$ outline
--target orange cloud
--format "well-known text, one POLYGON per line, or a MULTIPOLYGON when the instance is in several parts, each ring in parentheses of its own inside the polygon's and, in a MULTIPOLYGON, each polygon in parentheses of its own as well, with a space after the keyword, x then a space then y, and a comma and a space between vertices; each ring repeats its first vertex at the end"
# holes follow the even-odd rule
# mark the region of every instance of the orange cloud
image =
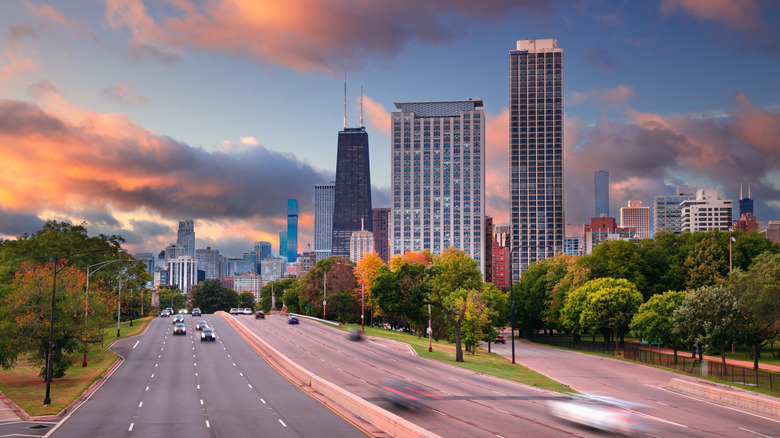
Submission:
POLYGON ((78 22, 71 22, 66 19, 61 12, 48 5, 42 5, 38 7, 28 1, 24 1, 23 3, 30 13, 39 20, 47 20, 58 24, 68 31, 79 36, 87 34, 96 40, 96 37, 87 23, 82 21, 78 22))
POLYGON ((510 203, 509 184, 509 168, 508 163, 510 158, 509 145, 509 108, 502 108, 500 113, 496 115, 486 114, 487 123, 485 127, 486 145, 485 181, 486 203, 486 214, 493 217, 495 224, 509 223, 509 207, 510 203))
POLYGON ((3 57, 7 58, 7 63, 1 66, 0 67, 0 84, 16 81, 24 74, 30 72, 36 72, 40 63, 30 58, 19 58, 14 53, 7 49, 3 51, 3 57))
POLYGON ((364 111, 369 125, 381 135, 390 135, 390 112, 386 110, 384 106, 367 96, 364 96, 363 100, 364 111))

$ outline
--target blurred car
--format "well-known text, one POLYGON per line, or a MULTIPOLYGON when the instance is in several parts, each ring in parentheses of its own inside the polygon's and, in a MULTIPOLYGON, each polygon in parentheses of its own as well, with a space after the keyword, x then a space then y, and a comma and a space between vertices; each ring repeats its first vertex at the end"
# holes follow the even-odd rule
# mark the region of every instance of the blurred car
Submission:
POLYGON ((496 336, 494 342, 496 343, 500 343, 504 344, 506 343, 506 339, 505 336, 499 334, 499 335, 496 336))
POLYGON ((237 314, 239 313, 239 309, 237 308, 231 308, 229 312, 231 314, 237 314))
POLYGON ((299 324, 299 322, 298 318, 293 316, 289 316, 288 319, 288 324, 299 324))
POLYGON ((161 312, 160 317, 170 317, 171 315, 171 313, 166 309, 161 312))
POLYGON ((421 400, 418 396, 420 393, 414 389, 412 384, 400 380, 385 378, 380 386, 380 394, 383 399, 398 407, 411 410, 418 410, 421 406, 421 400))
POLYGON ((174 325, 178 323, 184 323, 184 316, 180 314, 176 314, 178 315, 175 315, 172 321, 173 326, 174 325))
POLYGON ((180 309, 179 312, 179 314, 186 314, 188 313, 187 310, 188 309, 180 309))
POLYGON ((262 311, 258 311, 256 312, 255 313, 255 318, 258 319, 265 319, 265 313, 262 311))
POLYGON ((253 310, 250 308, 243 308, 242 310, 242 314, 247 315, 251 315, 253 314, 253 310))
POLYGON ((358 341, 362 340, 362 333, 360 329, 355 328, 351 328, 348 332, 347 338, 352 341, 358 341))
POLYGON ((207 327, 208 328, 204 328, 201 334, 201 342, 206 341, 215 341, 215 336, 214 329, 207 327))
POLYGON ((629 409, 631 407, 637 407, 642 405, 609 397, 594 396, 577 394, 568 399, 552 400, 546 402, 551 415, 567 421, 604 431, 626 435, 633 435, 647 429, 647 418, 629 409))
POLYGON ((186 328, 184 323, 176 323, 174 326, 173 331, 173 335, 186 335, 186 328))
POLYGON ((196 324, 196 330, 202 330, 208 327, 208 325, 206 321, 204 320, 199 320, 196 324))
POLYGON ((194 308, 192 311, 192 316, 201 316, 201 310, 198 308, 194 308))

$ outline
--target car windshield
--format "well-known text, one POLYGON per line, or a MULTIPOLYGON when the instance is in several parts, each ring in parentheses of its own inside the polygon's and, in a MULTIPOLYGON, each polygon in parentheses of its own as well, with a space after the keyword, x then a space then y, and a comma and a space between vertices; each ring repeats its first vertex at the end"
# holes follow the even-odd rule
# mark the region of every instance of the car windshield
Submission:
POLYGON ((184 324, 182 323, 178 323, 177 322, 176 327, 184 327, 184 324))

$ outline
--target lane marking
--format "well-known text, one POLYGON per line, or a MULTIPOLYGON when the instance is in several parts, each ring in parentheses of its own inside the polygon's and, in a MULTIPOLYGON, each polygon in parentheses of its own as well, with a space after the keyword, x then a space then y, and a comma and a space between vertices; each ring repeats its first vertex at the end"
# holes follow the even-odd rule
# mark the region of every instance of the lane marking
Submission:
POLYGON ((706 400, 683 394, 671 391, 664 388, 654 386, 645 384, 647 386, 653 387, 660 390, 673 394, 712 405, 742 413, 746 414, 760 418, 777 423, 780 423, 780 420, 775 419, 766 417, 750 412, 731 407, 711 402, 706 400))
POLYGON ((143 402, 140 402, 138 407, 141 408, 143 404, 143 402))
POLYGON ((234 361, 233 364, 234 368, 236 365, 234 361))
POLYGON ((206 427, 209 428, 210 428, 210 425, 209 420, 206 420, 205 423, 206 423, 206 427))
POLYGON ((241 374, 239 375, 243 377, 243 373, 242 372, 238 373, 241 374))
POLYGON ((202 399, 200 399, 200 404, 203 405, 204 403, 202 399))
POLYGON ((139 340, 134 344, 133 349, 137 348, 136 347, 140 342, 140 340, 139 340))
POLYGON ((266 404, 266 401, 265 400, 261 398, 261 402, 264 404, 266 404))
POLYGON ((128 431, 132 431, 133 429, 133 427, 134 423, 130 423, 128 431))
POLYGON ((491 391, 493 392, 500 395, 504 396, 508 395, 507 394, 494 390, 491 391))
POLYGON ((200 385, 198 383, 197 387, 198 391, 200 389, 200 385))
POLYGON ((249 388, 251 389, 252 388, 251 384, 248 384, 249 388))
POLYGON ((282 419, 279 419, 279 421, 282 425, 283 427, 287 427, 287 426, 282 419))
POLYGON ((157 365, 159 364, 155 363, 155 367, 159 366, 157 365))
POLYGON ((154 372, 151 376, 152 379, 155 375, 154 372))
POLYGON ((738 428, 740 429, 760 436, 766 437, 770 437, 773 435, 768 435, 764 434, 754 431, 741 427, 738 428))
POLYGON ((452 377, 447 377, 450 379, 454 381, 458 382, 459 380, 452 377))
POLYGON ((147 386, 145 390, 148 391, 149 390, 149 386, 147 386))
POLYGON ((444 416, 446 416, 448 415, 444 413, 435 409, 431 409, 435 412, 444 416))

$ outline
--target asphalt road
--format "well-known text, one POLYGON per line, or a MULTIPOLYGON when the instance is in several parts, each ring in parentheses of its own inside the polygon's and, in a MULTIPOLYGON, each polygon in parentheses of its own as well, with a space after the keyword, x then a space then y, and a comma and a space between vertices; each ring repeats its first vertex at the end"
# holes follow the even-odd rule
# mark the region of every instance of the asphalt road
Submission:
MULTIPOLYGON (((476 373, 416 356, 408 348, 394 342, 376 338, 355 342, 347 340, 345 332, 301 317, 299 325, 288 325, 285 318, 274 316, 259 320, 238 315, 239 320, 274 347, 307 369, 363 398, 387 408, 432 432, 447 437, 572 436, 602 436, 601 432, 563 421, 550 415, 546 402, 550 400, 562 400, 563 396, 476 373), (383 397, 386 377, 410 383, 421 400, 417 410, 399 409, 383 397)), ((780 422, 774 419, 724 407, 666 391, 662 387, 672 378, 670 373, 643 366, 541 347, 532 352, 519 343, 517 349, 527 356, 538 355, 537 366, 555 371, 547 374, 581 391, 626 399, 642 405, 631 410, 641 422, 639 435, 668 437, 689 436, 718 436, 733 437, 778 436, 780 422), (580 376, 585 380, 573 380, 570 376, 580 376)))
POLYGON ((366 437, 367 433, 327 407, 282 376, 264 360, 219 316, 209 315, 194 318, 188 315, 185 319, 187 335, 172 335, 171 318, 156 318, 144 335, 117 342, 112 348, 126 360, 91 398, 61 421, 47 436, 79 438, 133 436, 240 437, 255 436, 294 437, 366 437), (202 318, 214 326, 217 337, 216 342, 200 342, 200 332, 195 330, 195 323, 202 318))

